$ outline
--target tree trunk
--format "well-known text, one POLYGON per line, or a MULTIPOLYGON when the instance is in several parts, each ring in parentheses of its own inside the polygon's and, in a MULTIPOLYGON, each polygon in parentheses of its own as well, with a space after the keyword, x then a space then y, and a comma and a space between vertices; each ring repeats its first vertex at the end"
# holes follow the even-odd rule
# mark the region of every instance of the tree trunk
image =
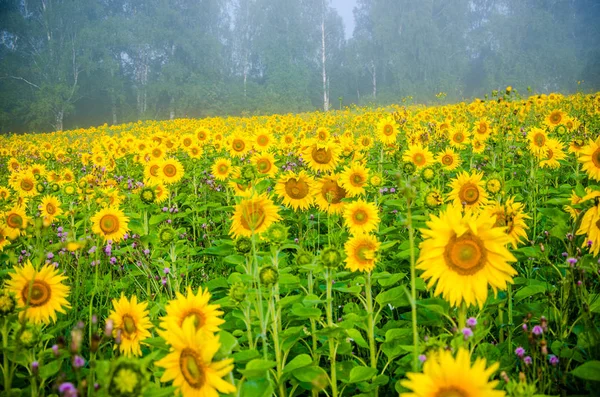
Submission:
POLYGON ((377 76, 376 67, 374 61, 375 60, 371 60, 372 78, 373 98, 376 99, 377 97, 377 76))
POLYGON ((171 95, 170 100, 170 120, 173 120, 175 117, 175 100, 173 95, 171 95))
POLYGON ((63 126, 64 112, 63 110, 59 110, 56 114, 56 119, 55 130, 58 131, 63 131, 63 126))
POLYGON ((112 104, 112 124, 115 125, 117 124, 117 108, 116 103, 113 99, 112 104))
POLYGON ((322 54, 322 70, 323 90, 324 110, 326 113, 329 109, 328 84, 327 86, 326 58, 326 54, 325 31, 325 0, 323 0, 322 5, 322 19, 321 28, 322 48, 321 46, 322 54))

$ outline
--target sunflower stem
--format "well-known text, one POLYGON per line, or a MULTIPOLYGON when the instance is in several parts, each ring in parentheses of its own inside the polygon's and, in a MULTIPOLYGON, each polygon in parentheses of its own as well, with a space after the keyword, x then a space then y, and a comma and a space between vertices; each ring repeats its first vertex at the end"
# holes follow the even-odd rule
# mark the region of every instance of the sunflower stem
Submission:
POLYGON ((513 321, 512 298, 512 285, 508 283, 507 287, 507 291, 508 311, 508 331, 507 342, 509 350, 510 351, 512 351, 512 343, 513 325, 513 321))
MULTIPOLYGON (((371 272, 368 272, 366 279, 365 288, 367 308, 367 331, 369 343, 370 357, 370 364, 371 368, 377 369, 377 363, 376 348, 374 332, 374 312, 373 308, 372 285, 371 272)), ((375 388, 374 395, 377 396, 378 394, 378 388, 375 388)))
MULTIPOLYGON (((337 348, 334 340, 332 336, 329 336, 330 364, 331 364, 330 369, 331 391, 331 397, 338 397, 337 383, 336 360, 336 352, 337 348)), ((327 323, 330 328, 334 327, 332 309, 333 302, 332 301, 332 278, 331 269, 327 269, 325 275, 326 284, 327 314, 327 323)))
POLYGON ((419 360, 418 361, 419 346, 419 342, 417 324, 417 314, 416 301, 417 297, 416 288, 416 272, 415 253, 414 230, 412 225, 411 202, 410 198, 408 198, 407 215, 407 223, 409 235, 410 257, 411 281, 411 314, 413 338, 413 345, 412 370, 414 373, 418 372, 419 360))
POLYGON ((458 324, 459 332, 466 327, 467 307, 466 303, 463 299, 459 308, 458 319, 458 324))

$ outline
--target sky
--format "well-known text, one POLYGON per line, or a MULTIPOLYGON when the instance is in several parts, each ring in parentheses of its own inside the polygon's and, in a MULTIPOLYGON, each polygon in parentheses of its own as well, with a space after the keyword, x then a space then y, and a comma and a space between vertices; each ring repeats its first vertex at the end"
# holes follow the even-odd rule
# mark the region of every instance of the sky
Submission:
POLYGON ((354 28, 354 23, 353 10, 356 4, 356 0, 332 0, 332 6, 337 9, 338 13, 340 14, 344 22, 345 28, 345 34, 346 38, 351 38, 354 28))

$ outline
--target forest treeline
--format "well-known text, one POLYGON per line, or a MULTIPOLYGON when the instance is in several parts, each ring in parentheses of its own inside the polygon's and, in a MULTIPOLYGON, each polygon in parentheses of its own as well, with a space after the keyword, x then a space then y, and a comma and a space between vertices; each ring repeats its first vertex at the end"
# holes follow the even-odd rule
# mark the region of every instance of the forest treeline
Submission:
POLYGON ((150 119, 298 112, 332 108, 350 104, 393 103, 407 97, 420 102, 434 99, 442 91, 448 101, 470 98, 510 85, 524 92, 528 86, 535 92, 597 90, 600 84, 600 1, 591 0, 359 0, 354 10, 355 28, 351 37, 345 38, 342 18, 327 0, 0 0, 0 132, 63 129, 150 119))

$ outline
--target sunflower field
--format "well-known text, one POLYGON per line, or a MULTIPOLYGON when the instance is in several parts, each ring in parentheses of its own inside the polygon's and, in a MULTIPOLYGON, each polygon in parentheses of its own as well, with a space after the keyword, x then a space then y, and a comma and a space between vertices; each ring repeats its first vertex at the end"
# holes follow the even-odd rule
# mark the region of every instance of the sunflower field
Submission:
POLYGON ((150 121, 42 134, 0 136, 0 272, 1 396, 29 396, 366 396, 473 397, 598 395, 600 378, 600 95, 536 95, 525 99, 509 87, 484 101, 433 106, 354 107, 336 111, 238 118, 179 119, 171 121, 150 121))

